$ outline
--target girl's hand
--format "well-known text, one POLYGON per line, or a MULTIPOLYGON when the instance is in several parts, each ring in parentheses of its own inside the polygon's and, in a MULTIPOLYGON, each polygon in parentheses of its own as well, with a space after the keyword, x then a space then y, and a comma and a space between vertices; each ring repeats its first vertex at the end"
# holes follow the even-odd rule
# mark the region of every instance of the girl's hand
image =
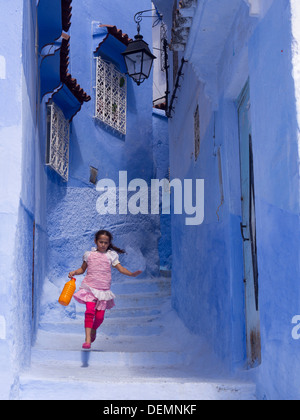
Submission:
POLYGON ((124 267, 119 263, 115 267, 120 273, 130 277, 135 277, 139 276, 142 272, 143 271, 139 271, 133 272, 133 273, 126 268, 124 267))
POLYGON ((84 274, 87 268, 87 263, 84 261, 81 267, 81 268, 78 269, 74 271, 71 271, 68 276, 70 278, 84 274))
POLYGON ((142 271, 137 271, 133 273, 132 272, 132 277, 136 277, 140 275, 141 273, 142 275, 142 271))

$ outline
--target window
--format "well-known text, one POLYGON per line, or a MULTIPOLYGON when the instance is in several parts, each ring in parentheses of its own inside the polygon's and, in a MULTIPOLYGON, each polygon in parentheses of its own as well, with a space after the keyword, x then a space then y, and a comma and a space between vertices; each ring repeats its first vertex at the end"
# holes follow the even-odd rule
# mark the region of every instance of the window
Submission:
POLYGON ((47 141, 46 160, 46 164, 54 170, 66 181, 68 181, 69 169, 69 137, 70 133, 69 120, 66 119, 61 109, 53 102, 47 106, 47 141))
POLYGON ((90 180, 89 178, 90 183, 95 184, 97 184, 98 176, 98 169, 91 166, 90 169, 90 180))
POLYGON ((127 77, 117 69, 113 63, 106 62, 102 57, 98 56, 96 59, 97 66, 96 77, 96 113, 95 117, 102 122, 114 129, 122 135, 126 135, 126 122, 127 100, 127 77))
POLYGON ((200 119, 199 110, 199 106, 198 104, 194 115, 194 133, 195 151, 195 160, 197 160, 199 155, 200 149, 200 119))

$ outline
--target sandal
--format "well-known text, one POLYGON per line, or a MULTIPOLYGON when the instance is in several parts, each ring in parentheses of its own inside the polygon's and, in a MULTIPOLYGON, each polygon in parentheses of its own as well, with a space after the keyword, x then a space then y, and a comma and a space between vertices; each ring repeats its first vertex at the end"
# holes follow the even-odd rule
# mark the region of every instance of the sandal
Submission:
POLYGON ((96 339, 96 332, 95 334, 91 334, 91 342, 93 343, 96 339))
POLYGON ((89 350, 91 348, 91 344, 86 342, 82 345, 82 348, 85 350, 89 350))

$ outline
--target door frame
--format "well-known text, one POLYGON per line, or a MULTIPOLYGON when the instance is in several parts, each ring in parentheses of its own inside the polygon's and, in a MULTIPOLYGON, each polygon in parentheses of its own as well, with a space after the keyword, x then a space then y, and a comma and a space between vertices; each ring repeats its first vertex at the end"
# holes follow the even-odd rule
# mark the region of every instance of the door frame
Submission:
POLYGON ((250 84, 248 80, 241 93, 237 101, 239 144, 239 159, 240 175, 241 197, 241 209, 242 221, 240 225, 243 244, 243 259, 244 275, 245 297, 245 310, 247 361, 248 367, 251 368, 258 366, 261 362, 261 346, 260 327, 259 304, 258 281, 257 249, 256 244, 256 227, 255 204, 255 187, 252 137, 251 114, 250 84))

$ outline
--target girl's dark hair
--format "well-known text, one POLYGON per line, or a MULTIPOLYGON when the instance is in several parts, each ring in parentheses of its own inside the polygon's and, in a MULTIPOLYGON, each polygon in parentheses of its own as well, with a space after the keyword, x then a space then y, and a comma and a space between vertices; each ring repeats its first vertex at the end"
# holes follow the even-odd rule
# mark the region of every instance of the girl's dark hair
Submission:
POLYGON ((95 242, 97 242, 100 237, 100 236, 104 235, 108 237, 110 243, 108 249, 116 251, 119 254, 124 254, 126 253, 125 250, 119 248, 112 244, 113 237, 111 233, 109 231, 103 230, 99 230, 95 235, 95 242))

